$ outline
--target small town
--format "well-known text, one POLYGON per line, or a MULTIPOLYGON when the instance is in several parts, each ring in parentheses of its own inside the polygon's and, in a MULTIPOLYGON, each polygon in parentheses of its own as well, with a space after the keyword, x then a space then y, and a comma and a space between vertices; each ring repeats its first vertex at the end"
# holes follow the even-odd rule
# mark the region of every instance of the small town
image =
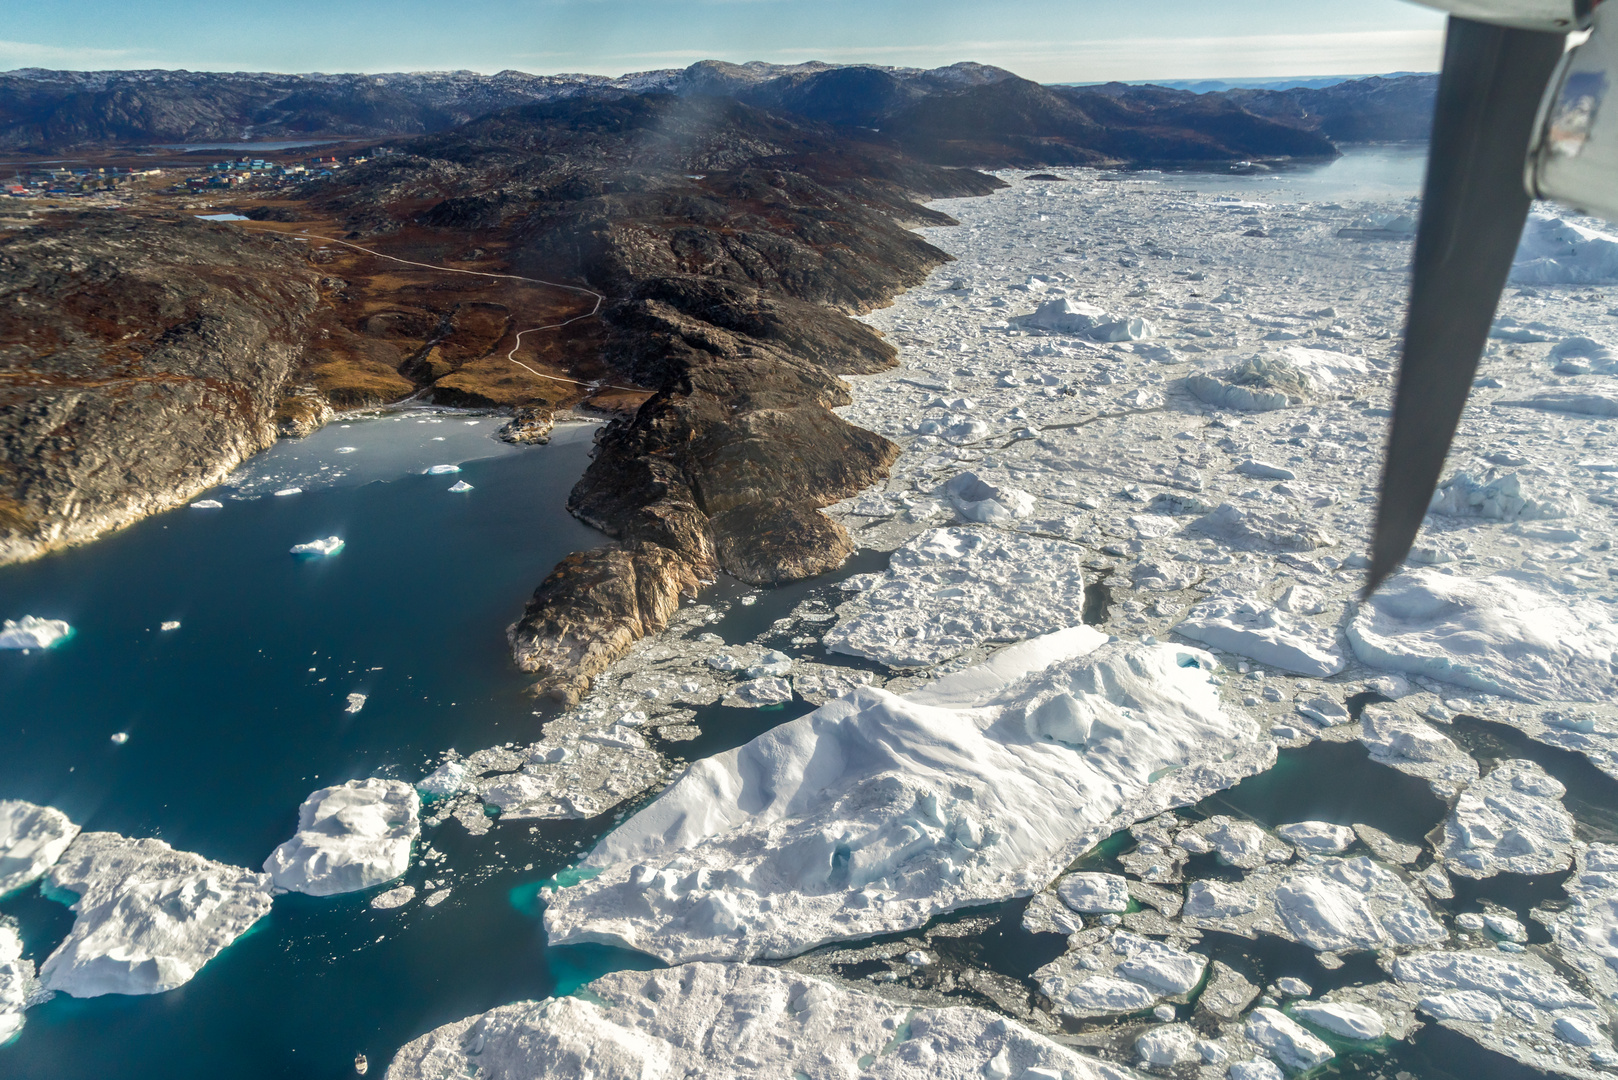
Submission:
POLYGON ((0 175, 8 168, 15 170, 0 187, 8 197, 23 199, 59 199, 134 192, 179 194, 226 190, 241 191, 270 191, 329 176, 342 169, 362 164, 372 157, 394 152, 385 146, 345 157, 327 154, 299 160, 287 153, 284 160, 251 157, 191 163, 165 163, 163 167, 112 165, 98 167, 52 163, 29 167, 18 164, 0 165, 0 175))

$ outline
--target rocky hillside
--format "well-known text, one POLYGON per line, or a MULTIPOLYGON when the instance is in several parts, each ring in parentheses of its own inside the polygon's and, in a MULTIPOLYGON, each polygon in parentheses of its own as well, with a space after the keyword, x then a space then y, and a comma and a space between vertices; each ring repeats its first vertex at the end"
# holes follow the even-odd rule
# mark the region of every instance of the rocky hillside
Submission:
POLYGON ((304 351, 304 337, 320 302, 320 281, 297 244, 192 220, 152 221, 107 212, 56 216, 31 228, 0 234, 0 563, 29 558, 182 503, 274 440, 282 387, 304 351))
POLYGON ((0 74, 0 150, 42 153, 115 145, 284 138, 311 135, 381 138, 438 132, 518 104, 613 98, 651 92, 687 97, 722 97, 852 131, 936 164, 1010 165, 1207 162, 1252 158, 1330 157, 1330 135, 1288 118, 1285 101, 1252 111, 1232 95, 1117 93, 1040 86, 998 68, 966 63, 930 70, 867 66, 731 64, 707 61, 688 67, 616 78, 456 72, 374 75, 308 75, 170 72, 67 72, 28 70, 0 74))

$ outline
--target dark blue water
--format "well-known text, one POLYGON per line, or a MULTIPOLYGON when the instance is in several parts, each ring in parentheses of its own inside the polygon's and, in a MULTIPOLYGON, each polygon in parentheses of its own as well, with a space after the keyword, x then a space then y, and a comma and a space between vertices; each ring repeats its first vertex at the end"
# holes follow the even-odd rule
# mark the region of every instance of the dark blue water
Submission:
MULTIPOLYGON (((431 754, 536 738, 541 720, 505 650, 504 630, 558 558, 602 539, 564 512, 566 494, 587 463, 592 428, 562 427, 550 446, 518 449, 493 441, 494 418, 428 416, 334 426, 300 443, 282 443, 213 495, 221 510, 176 509, 84 547, 0 571, 0 615, 66 618, 76 634, 48 652, 0 652, 0 795, 59 806, 85 827, 162 838, 179 848, 254 868, 293 830, 298 803, 315 787, 374 774, 415 780, 431 754), (332 558, 295 559, 289 546, 331 534, 346 540, 332 558), (421 475, 425 466, 461 463, 459 475, 421 475), (348 693, 369 695, 360 713, 344 713, 348 693), (458 479, 474 485, 470 493, 447 492, 458 479), (301 485, 297 496, 265 493, 301 485)), ((513 903, 510 893, 567 866, 610 821, 502 828, 476 839, 452 822, 423 837, 447 855, 452 894, 439 907, 370 912, 367 893, 328 899, 280 896, 271 915, 176 991, 149 997, 59 998, 29 1011, 20 1039, 0 1050, 0 1078, 335 1077, 351 1075, 354 1053, 367 1052, 379 1070, 399 1044, 441 1023, 515 999, 544 995, 637 960, 600 949, 546 951, 532 903, 513 903)), ((22 922, 31 957, 43 961, 72 922, 66 909, 31 890, 0 905, 22 922)), ((420 888, 423 871, 414 865, 405 880, 420 888)))

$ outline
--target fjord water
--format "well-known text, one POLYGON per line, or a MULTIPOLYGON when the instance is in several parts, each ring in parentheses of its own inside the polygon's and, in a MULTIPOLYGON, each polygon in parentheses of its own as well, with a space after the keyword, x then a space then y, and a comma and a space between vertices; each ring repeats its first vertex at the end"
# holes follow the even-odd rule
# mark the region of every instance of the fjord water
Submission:
MULTIPOLYGON (((87 829, 161 838, 177 848, 254 869, 295 827, 297 805, 314 788, 372 774, 415 781, 436 752, 538 737, 539 720, 505 648, 504 629, 557 559, 602 539, 565 512, 566 494, 587 463, 593 425, 561 425, 549 447, 514 448, 491 438, 499 419, 450 414, 409 415, 331 426, 306 440, 279 443, 208 495, 224 503, 218 510, 179 508, 77 549, 0 571, 0 613, 67 619, 75 635, 50 651, 0 653, 0 796, 59 806, 87 829), (291 545, 335 534, 346 544, 334 557, 301 559, 288 554, 291 545), (461 464, 460 474, 423 475, 432 464, 461 464), (359 713, 344 712, 350 692, 368 695, 359 713)), ((423 838, 449 854, 448 868, 483 867, 439 905, 372 913, 368 893, 325 899, 283 895, 268 917, 177 991, 151 997, 58 998, 29 1011, 21 1038, 0 1050, 0 1078, 343 1077, 361 1050, 381 1066, 401 1043, 444 1021, 593 977, 603 958, 589 951, 546 957, 539 923, 510 903, 509 889, 556 872, 601 826, 559 822, 535 832, 509 827, 475 839, 453 824, 423 838)), ((30 957, 42 962, 72 923, 68 909, 31 890, 0 903, 0 912, 20 919, 30 957)), ((422 887, 419 864, 406 879, 422 887)))

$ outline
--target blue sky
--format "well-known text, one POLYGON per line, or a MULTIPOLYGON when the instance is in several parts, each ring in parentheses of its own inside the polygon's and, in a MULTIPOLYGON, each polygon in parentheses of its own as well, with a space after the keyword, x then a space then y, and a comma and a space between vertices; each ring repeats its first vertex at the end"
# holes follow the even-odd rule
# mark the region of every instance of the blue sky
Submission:
POLYGON ((4 0, 0 31, 0 70, 25 66, 76 68, 186 67, 198 70, 337 71, 445 70, 618 73, 686 65, 699 59, 858 62, 930 67, 965 60, 995 64, 1042 81, 1323 75, 1437 69, 1443 20, 1438 13, 1397 0, 772 0, 270 0, 251 4, 218 0, 4 0))

